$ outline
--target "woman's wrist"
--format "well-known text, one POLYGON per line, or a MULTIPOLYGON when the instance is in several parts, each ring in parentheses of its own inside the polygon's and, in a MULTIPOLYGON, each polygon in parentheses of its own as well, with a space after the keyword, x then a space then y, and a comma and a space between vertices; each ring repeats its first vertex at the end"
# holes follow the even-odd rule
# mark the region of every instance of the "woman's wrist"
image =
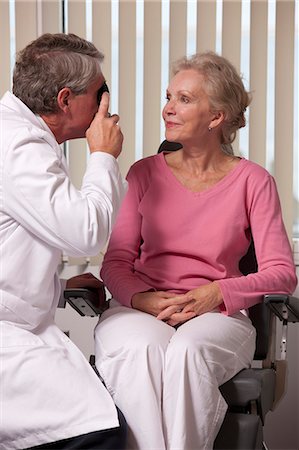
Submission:
POLYGON ((131 304, 132 308, 137 309, 138 309, 138 306, 140 297, 140 293, 137 293, 133 294, 133 295, 131 299, 131 304))
POLYGON ((214 296, 216 306, 220 306, 223 302, 223 298, 221 290, 219 285, 216 281, 212 282, 212 283, 214 290, 213 294, 214 296))
POLYGON ((136 309, 147 312, 148 307, 150 298, 147 296, 154 292, 154 289, 150 289, 147 291, 139 292, 132 295, 131 301, 131 305, 133 309, 136 309))

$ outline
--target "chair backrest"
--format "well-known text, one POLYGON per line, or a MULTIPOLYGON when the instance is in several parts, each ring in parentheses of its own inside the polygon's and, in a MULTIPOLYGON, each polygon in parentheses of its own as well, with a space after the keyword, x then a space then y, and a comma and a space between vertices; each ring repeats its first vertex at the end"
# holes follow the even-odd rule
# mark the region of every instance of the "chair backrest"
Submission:
MULTIPOLYGON (((256 348, 254 358, 256 360, 262 360, 266 358, 268 351, 270 340, 270 325, 271 313, 269 308, 263 302, 252 306, 254 307, 249 308, 248 313, 253 325, 256 330, 256 348)), ((251 273, 256 273, 258 268, 253 241, 252 241, 245 256, 242 257, 239 264, 240 270, 245 276, 251 273)), ((158 153, 165 151, 175 151, 183 147, 180 143, 164 140, 159 146, 158 153)))
MULTIPOLYGON (((251 319, 252 323, 256 330, 256 348, 254 358, 256 360, 264 360, 266 357, 268 352, 270 339, 270 326, 271 312, 264 302, 257 304, 248 309, 249 318, 251 319)), ((239 264, 240 271, 246 276, 248 274, 257 272, 258 268, 255 252, 254 244, 253 240, 252 240, 245 256, 242 257, 239 264)))
POLYGON ((160 145, 157 153, 160 153, 164 151, 175 151, 183 147, 182 146, 180 143, 167 141, 168 140, 164 140, 160 145))

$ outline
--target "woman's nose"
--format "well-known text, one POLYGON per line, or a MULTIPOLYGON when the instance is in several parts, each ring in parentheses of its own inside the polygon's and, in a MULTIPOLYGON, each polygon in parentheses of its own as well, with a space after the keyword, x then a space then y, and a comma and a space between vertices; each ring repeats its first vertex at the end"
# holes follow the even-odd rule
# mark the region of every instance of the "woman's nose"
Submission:
POLYGON ((175 102, 173 100, 169 100, 165 106, 164 109, 165 114, 174 114, 175 112, 175 102))

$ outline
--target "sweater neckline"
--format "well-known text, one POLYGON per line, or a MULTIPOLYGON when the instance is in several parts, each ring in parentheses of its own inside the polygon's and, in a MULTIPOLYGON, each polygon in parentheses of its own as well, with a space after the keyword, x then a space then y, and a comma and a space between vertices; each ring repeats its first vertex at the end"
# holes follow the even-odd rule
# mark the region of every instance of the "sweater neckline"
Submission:
POLYGON ((161 152, 157 157, 159 158, 163 171, 164 171, 169 182, 174 186, 194 197, 202 197, 217 194, 221 189, 221 191, 233 182, 242 170, 247 161, 245 158, 241 157, 239 162, 230 171, 227 175, 226 175, 219 181, 212 186, 202 191, 198 192, 194 192, 189 189, 180 182, 173 173, 167 163, 165 157, 165 153, 161 152))

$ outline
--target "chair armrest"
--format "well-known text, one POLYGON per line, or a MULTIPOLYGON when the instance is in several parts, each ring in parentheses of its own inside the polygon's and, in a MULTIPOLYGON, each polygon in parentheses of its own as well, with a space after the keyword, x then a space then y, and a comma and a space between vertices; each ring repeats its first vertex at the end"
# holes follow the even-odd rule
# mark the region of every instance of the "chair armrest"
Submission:
POLYGON ((290 322, 294 323, 299 321, 299 298, 292 296, 284 294, 266 294, 264 298, 265 303, 276 316, 283 322, 290 322))
POLYGON ((80 288, 64 289, 64 296, 66 300, 70 305, 73 308, 82 316, 91 316, 89 317, 99 316, 107 309, 109 308, 109 302, 106 297, 104 286, 99 295, 95 292, 89 289, 84 288, 80 288))

